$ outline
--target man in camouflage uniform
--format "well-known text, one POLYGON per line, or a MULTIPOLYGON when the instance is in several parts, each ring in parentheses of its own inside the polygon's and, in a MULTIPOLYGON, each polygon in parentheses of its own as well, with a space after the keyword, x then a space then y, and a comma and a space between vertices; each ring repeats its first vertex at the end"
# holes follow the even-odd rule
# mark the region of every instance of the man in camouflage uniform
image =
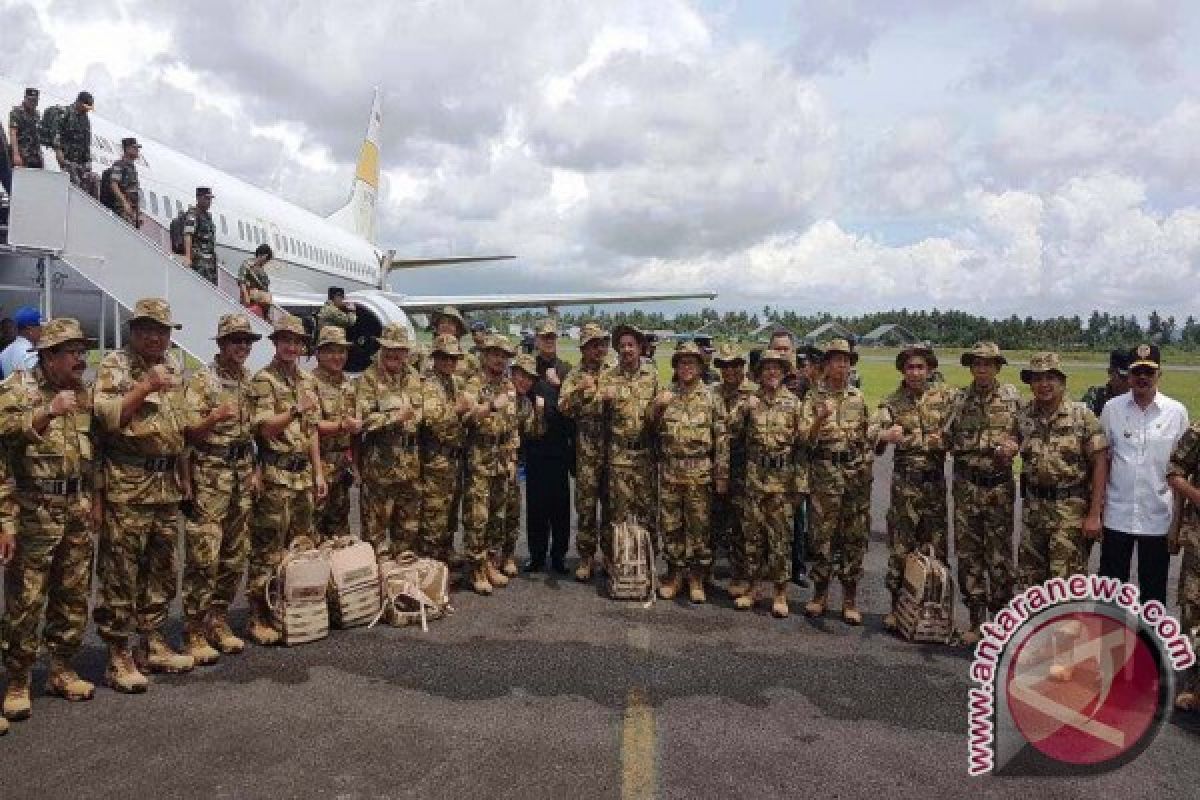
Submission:
POLYGON ((605 485, 607 434, 606 409, 598 388, 609 341, 609 334, 594 323, 586 323, 580 331, 581 364, 562 383, 559 399, 559 410, 566 417, 574 421, 576 426, 575 479, 575 506, 577 517, 576 548, 580 557, 575 577, 582 582, 590 580, 601 526, 607 526, 609 516, 605 485))
POLYGON ((67 173, 73 184, 91 193, 95 193, 95 179, 92 172, 91 133, 90 121, 88 115, 94 106, 94 99, 90 92, 81 91, 72 105, 66 109, 54 138, 53 144, 59 168, 67 173))
POLYGON ((135 228, 141 225, 139 202, 140 186, 136 164, 141 147, 134 137, 126 137, 121 140, 122 150, 122 158, 113 162, 109 176, 109 185, 108 189, 116 203, 113 210, 119 213, 123 219, 135 228))
POLYGON ((219 351, 209 366, 195 371, 186 385, 187 438, 192 447, 189 475, 191 510, 185 523, 186 552, 182 594, 186 651, 199 666, 214 663, 221 654, 241 653, 245 643, 232 632, 226 618, 247 566, 249 551, 249 523, 254 497, 261 483, 255 461, 251 376, 245 366, 253 345, 261 336, 254 333, 245 314, 228 314, 221 317, 215 338, 219 351))
POLYGON ((31 372, 17 372, 0 385, 0 430, 12 467, 18 513, 14 555, 5 572, 5 611, 1 638, 8 681, 2 712, 6 719, 25 719, 31 715, 30 690, 31 670, 39 651, 39 625, 45 607, 45 627, 41 633, 52 656, 46 692, 76 702, 92 698, 95 686, 77 676, 70 663, 80 647, 86 629, 93 549, 93 534, 99 520, 101 501, 96 489, 92 391, 83 381, 89 343, 75 319, 49 320, 38 343, 39 363, 31 372))
MULTIPOLYGON (((605 406, 608 426, 607 479, 609 519, 616 523, 635 518, 654 535, 657 528, 657 515, 654 500, 655 462, 651 439, 653 422, 652 407, 659 388, 657 369, 654 365, 642 363, 641 356, 644 334, 633 325, 618 325, 613 330, 612 341, 618 355, 618 365, 604 371, 599 377, 600 391, 605 406)), ((606 529, 602 534, 605 540, 604 552, 611 553, 610 533, 606 529)))
POLYGON ((253 257, 245 260, 239 268, 238 280, 240 301, 249 311, 263 319, 267 319, 268 308, 273 302, 270 292, 270 278, 266 270, 266 264, 273 259, 273 249, 265 243, 257 247, 253 257))
POLYGON ((357 305, 345 299, 345 290, 340 287, 329 287, 327 291, 327 300, 320 309, 317 316, 317 326, 318 336, 327 327, 335 327, 342 330, 344 340, 346 340, 350 331, 357 322, 357 305))
POLYGON ((371 544, 380 558, 420 549, 418 542, 421 509, 419 436, 423 391, 421 379, 408 362, 413 343, 406 327, 388 324, 377 339, 380 348, 371 364, 359 378, 356 390, 357 416, 363 421, 363 440, 360 448, 361 468, 361 499, 363 539, 371 544))
MULTIPOLYGON (((1179 620, 1184 636, 1190 636, 1194 651, 1200 652, 1200 527, 1196 519, 1196 510, 1200 505, 1200 422, 1193 422, 1180 438, 1173 450, 1167 472, 1168 484, 1186 504, 1184 511, 1184 523, 1176 538, 1173 549, 1182 549, 1177 595, 1180 608, 1179 620)), ((1181 711, 1200 712, 1200 665, 1195 665, 1179 677, 1179 690, 1175 699, 1175 707, 1181 711)))
POLYGON ((41 116, 38 111, 39 90, 31 87, 25 89, 23 101, 20 105, 12 107, 9 118, 9 137, 12 166, 30 168, 44 168, 43 157, 38 130, 41 116))
POLYGON ((94 405, 104 463, 105 508, 98 567, 100 589, 94 614, 97 630, 110 648, 106 682, 120 693, 144 692, 148 685, 142 671, 180 673, 194 668, 192 657, 175 653, 162 635, 177 582, 176 555, 178 543, 186 417, 181 359, 169 351, 172 330, 182 327, 172 321, 170 306, 164 299, 148 298, 137 301, 129 326, 128 345, 105 356, 97 371, 94 405), (129 639, 134 627, 143 637, 135 668, 130 658, 129 639))
POLYGON ((736 597, 748 590, 745 566, 742 561, 744 550, 741 506, 745 491, 745 439, 733 427, 734 422, 739 419, 744 402, 760 388, 746 377, 746 358, 734 344, 724 343, 717 348, 713 361, 721 380, 713 389, 730 424, 730 490, 725 494, 714 497, 712 537, 714 552, 723 548, 727 550, 734 577, 729 587, 730 596, 736 597))
MULTIPOLYGON (((16 549, 16 519, 18 515, 10 472, 8 457, 4 441, 0 438, 0 568, 10 564, 16 549)), ((9 722, 0 712, 0 735, 6 734, 9 729, 9 722)), ((0 627, 0 637, 4 634, 0 627)), ((0 652, 4 649, 0 643, 0 652)))
MULTIPOLYGON (((807 490, 804 454, 805 441, 802 428, 802 401, 783 386, 783 380, 794 362, 791 353, 767 349, 759 360, 760 385, 752 392, 741 397, 730 410, 732 438, 741 442, 744 495, 736 507, 743 517, 731 550, 736 573, 729 589, 738 611, 753 608, 756 581, 764 577, 774 584, 772 612, 779 619, 789 615, 786 588, 791 576, 793 519, 798 497, 807 490)), ((722 367, 723 380, 727 367, 722 367)))
POLYGON ((1098 419, 1107 401, 1129 391, 1129 372, 1131 360, 1130 350, 1124 349, 1117 349, 1110 351, 1108 371, 1108 380, 1105 384, 1089 387, 1081 398, 1082 402, 1090 409, 1098 419))
MULTIPOLYGON (((527 531, 532 527, 527 523, 534 501, 532 484, 529 474, 531 460, 529 455, 535 442, 547 436, 552 416, 558 415, 556 410, 548 411, 546 396, 538 392, 540 379, 538 372, 538 362, 532 354, 520 354, 514 361, 510 369, 510 378, 514 387, 521 435, 520 439, 521 453, 525 457, 526 473, 527 531)), ((512 578, 517 572, 514 555, 519 533, 521 491, 519 483, 515 480, 511 484, 506 519, 509 528, 506 533, 504 564, 501 571, 512 578)), ((543 560, 548 536, 542 540, 540 552, 534 544, 529 544, 532 565, 539 551, 543 560)), ((565 463, 561 465, 565 475, 565 463)))
POLYGON ((357 414, 355 383, 343 371, 349 354, 344 328, 327 326, 319 334, 316 352, 317 367, 312 371, 317 383, 321 418, 318 427, 320 436, 321 462, 329 492, 317 509, 316 530, 320 541, 349 534, 350 489, 358 480, 356 453, 357 436, 362 431, 362 420, 357 414))
POLYGON ((275 324, 271 337, 276 352, 271 364, 255 373, 251 388, 253 406, 252 425, 255 431, 263 484, 251 523, 251 547, 246 594, 252 612, 246 635, 255 643, 266 646, 279 643, 282 637, 267 606, 266 585, 281 563, 286 548, 299 536, 314 537, 314 505, 324 500, 328 492, 318 439, 320 412, 316 380, 296 363, 306 349, 307 338, 300 318, 285 314, 275 324))
POLYGON ((808 392, 803 405, 803 427, 809 448, 809 480, 812 515, 809 534, 814 596, 804 609, 807 616, 820 618, 827 610, 829 585, 835 573, 843 588, 842 620, 851 625, 862 625, 862 617, 857 607, 857 589, 868 544, 872 454, 868 441, 868 413, 863 392, 849 385, 849 371, 859 358, 847 339, 836 338, 821 346, 824 373, 822 381, 808 392))
POLYGON ((420 446, 421 450, 421 519, 419 533, 421 554, 447 562, 451 560, 457 523, 450 528, 451 505, 456 497, 458 475, 460 474, 467 431, 465 416, 474 406, 464 379, 458 375, 458 363, 464 357, 456 335, 442 334, 435 337, 431 352, 432 370, 423 378, 420 446))
POLYGON ((929 376, 938 366, 937 357, 930 348, 920 345, 905 348, 896 357, 896 369, 902 373, 901 385, 880 403, 869 427, 868 438, 874 443, 876 455, 882 455, 889 444, 894 445, 893 472, 888 519, 889 556, 886 585, 891 597, 891 609, 884 619, 884 629, 891 631, 897 630, 896 610, 906 562, 910 554, 924 546, 932 546, 937 558, 945 563, 948 557, 947 540, 947 488, 945 474, 946 452, 943 431, 953 404, 954 391, 942 385, 930 385, 929 376))
POLYGON ((660 527, 669 573, 659 592, 662 599, 673 599, 681 589, 686 571, 690 600, 694 603, 705 603, 704 578, 712 567, 711 528, 711 511, 713 492, 722 495, 728 491, 729 473, 729 439, 726 419, 720 403, 701 377, 705 365, 703 353, 694 342, 687 342, 672 354, 672 366, 677 377, 670 389, 659 393, 654 400, 651 422, 660 440, 660 527))
POLYGON ((946 429, 945 441, 954 461, 954 529, 960 591, 970 614, 970 627, 962 639, 970 647, 979 641, 979 628, 989 612, 999 612, 1013 596, 1012 539, 1015 491, 1011 463, 1018 450, 1016 419, 1022 402, 1015 386, 997 382, 998 371, 1007 361, 995 343, 981 342, 961 355, 961 363, 972 371, 972 385, 957 391, 946 429))
POLYGON ((196 200, 195 205, 189 208, 185 215, 183 232, 184 236, 184 264, 215 286, 218 279, 218 268, 216 252, 216 228, 210 212, 213 196, 211 189, 207 187, 198 187, 195 191, 196 200))
MULTIPOLYGON (((435 339, 440 336, 447 335, 454 337, 457 342, 468 333, 468 326, 461 313, 453 306, 445 306, 432 314, 430 323, 435 339)), ((460 527, 460 517, 466 482, 466 462, 460 459, 457 469, 453 494, 450 500, 447 522, 448 533, 452 542, 460 527)), ((462 351, 461 357, 456 360, 456 374, 465 382, 469 382, 479 377, 480 365, 478 357, 472 353, 462 351)), ((422 374, 433 371, 433 361, 426 361, 422 368, 422 374)))

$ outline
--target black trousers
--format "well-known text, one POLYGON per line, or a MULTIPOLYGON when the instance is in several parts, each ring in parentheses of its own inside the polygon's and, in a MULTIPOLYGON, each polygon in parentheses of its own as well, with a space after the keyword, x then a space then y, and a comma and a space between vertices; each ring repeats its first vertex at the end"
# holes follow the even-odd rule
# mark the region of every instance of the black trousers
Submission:
POLYGON ((1170 556, 1167 545, 1167 536, 1136 535, 1113 530, 1105 527, 1103 531, 1099 571, 1102 576, 1116 578, 1124 582, 1129 581, 1133 551, 1136 547, 1138 554, 1138 582, 1142 603, 1157 600, 1165 606, 1170 556))
POLYGON ((552 561, 562 561, 566 556, 570 541, 570 523, 571 497, 567 461, 563 459, 526 458, 526 530, 530 560, 535 563, 545 563, 548 550, 552 561))

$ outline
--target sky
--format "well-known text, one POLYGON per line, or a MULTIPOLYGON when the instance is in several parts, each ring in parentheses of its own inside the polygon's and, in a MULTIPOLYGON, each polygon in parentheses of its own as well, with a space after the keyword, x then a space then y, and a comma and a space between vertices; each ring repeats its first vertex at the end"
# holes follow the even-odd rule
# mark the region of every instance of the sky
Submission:
POLYGON ((512 253, 515 263, 403 273, 398 288, 409 293, 656 289, 715 290, 722 310, 774 308, 851 314, 893 308, 956 308, 990 316, 1113 313, 1200 315, 1200 53, 1200 4, 1179 0, 645 0, 426 0, 336 3, 210 0, 201 6, 118 0, 0 0, 0 74, 67 95, 86 87, 97 97, 97 112, 324 215, 345 203, 374 85, 384 89, 379 242, 404 257, 512 253))

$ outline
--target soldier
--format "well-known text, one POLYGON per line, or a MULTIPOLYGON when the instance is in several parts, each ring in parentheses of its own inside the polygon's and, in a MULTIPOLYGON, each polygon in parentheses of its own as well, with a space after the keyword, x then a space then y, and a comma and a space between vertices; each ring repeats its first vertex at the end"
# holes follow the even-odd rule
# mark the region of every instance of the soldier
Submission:
MULTIPOLYGON (((1200 527, 1196 526, 1195 512, 1200 501, 1200 422, 1193 422, 1182 435, 1173 450, 1167 472, 1168 485, 1189 505, 1184 513, 1191 517, 1182 529, 1173 549, 1182 549, 1177 595, 1180 608, 1179 622, 1185 635, 1191 638, 1194 651, 1200 651, 1200 527)), ((1200 712, 1200 665, 1195 665, 1180 677, 1174 706, 1181 711, 1200 712)))
POLYGON ((1107 401, 1129 391, 1129 371, 1131 360, 1130 350, 1122 349, 1110 350, 1108 373, 1108 380, 1105 384, 1089 387, 1081 398, 1082 402, 1090 409, 1098 419, 1107 401))
POLYGON ((195 205, 189 208, 184 218, 184 264, 215 286, 218 279, 218 269, 216 251, 216 229, 210 212, 213 196, 212 190, 207 187, 198 187, 195 191, 196 200, 195 205))
POLYGON ((22 103, 11 110, 9 118, 9 137, 12 167, 43 168, 44 164, 38 129, 40 121, 40 115, 38 111, 39 89, 30 87, 25 89, 22 103))
POLYGON ((729 439, 726 419, 718 400, 700 378, 704 368, 704 355, 694 342, 687 342, 671 355, 676 378, 670 389, 660 392, 653 401, 652 422, 660 441, 660 526, 669 575, 658 591, 663 599, 673 599, 680 590, 686 573, 690 600, 694 603, 705 603, 704 578, 712 567, 711 527, 712 492, 722 495, 728 491, 729 473, 729 439))
POLYGON ((835 573, 834 562, 839 562, 836 574, 843 588, 842 620, 850 625, 862 625, 862 616, 857 607, 857 589, 868 544, 872 454, 868 442, 868 414, 863 392, 849 385, 849 371, 859 358, 847 339, 836 338, 823 346, 823 379, 807 393, 803 409, 803 424, 809 447, 809 480, 812 515, 809 530, 814 596, 804 609, 806 616, 821 617, 827 608, 829 585, 835 573))
POLYGON ((790 579, 792 557, 793 517, 799 495, 808 491, 803 453, 805 442, 802 426, 802 401, 783 387, 783 379, 795 361, 790 353, 767 349, 760 358, 760 386, 742 397, 730 411, 734 436, 743 442, 744 497, 736 506, 742 517, 736 544, 731 549, 735 566, 735 580, 729 586, 738 610, 747 610, 753 607, 755 597, 754 582, 764 577, 773 583, 772 614, 780 619, 789 615, 786 587, 790 579))
POLYGON ((542 437, 522 439, 522 447, 526 472, 526 529, 530 560, 526 568, 530 573, 544 569, 548 549, 552 569, 559 574, 566 574, 565 558, 570 542, 571 497, 569 475, 574 463, 574 427, 558 410, 558 400, 563 382, 572 368, 557 356, 558 331, 554 318, 541 320, 536 330, 535 382, 532 391, 535 396, 543 399, 546 431, 542 437))
POLYGON ((134 137, 126 137, 121 140, 122 150, 122 158, 113 162, 109 176, 109 185, 108 190, 116 204, 111 207, 120 214, 123 219, 136 228, 141 226, 139 203, 140 188, 136 164, 141 147, 134 137))
MULTIPOLYGON (((656 367, 641 362, 644 334, 633 325, 623 324, 615 327, 612 334, 612 343, 618 355, 618 365, 604 371, 599 378, 600 393, 603 400, 608 427, 607 474, 607 495, 610 521, 619 522, 634 518, 653 533, 657 529, 657 515, 654 502, 655 462, 651 439, 654 418, 651 413, 654 400, 660 390, 656 367)), ((611 553, 607 530, 603 533, 606 553, 611 553)))
MULTIPOLYGON (((818 379, 816 361, 808 347, 797 352, 794 335, 787 328, 776 328, 770 336, 768 348, 785 354, 790 358, 783 381, 784 387, 794 394, 802 402, 809 389, 818 379)), ((808 494, 799 495, 794 516, 792 547, 792 582, 802 586, 807 585, 807 548, 810 513, 808 494)))
MULTIPOLYGON (((11 562, 16 550, 16 519, 18 514, 10 472, 9 463, 4 443, 0 439, 0 567, 5 567, 11 562)), ((2 712, 2 703, 0 703, 0 735, 7 734, 10 725, 2 712)), ((0 637, 3 636, 3 620, 0 618, 0 637)))
MULTIPOLYGON (((5 575, 5 611, 2 640, 8 686, 3 701, 3 717, 12 720, 27 719, 31 713, 30 691, 31 673, 43 637, 52 658, 45 692, 72 701, 91 700, 95 686, 79 677, 71 666, 86 631, 94 536, 101 512, 101 500, 96 488, 92 389, 83 383, 89 342, 76 320, 62 318, 49 321, 38 344, 40 363, 30 372, 17 372, 0 385, 0 435, 5 439, 15 482, 15 499, 18 507, 15 550, 0 548, 8 563, 5 575), (44 606, 45 627, 38 636, 44 606)), ((11 518, 3 535, 12 536, 11 518)))
POLYGON ((264 266, 273 259, 273 249, 266 243, 257 246, 253 257, 244 261, 239 269, 238 281, 240 301, 249 311, 263 319, 267 319, 267 312, 273 301, 270 291, 270 278, 264 266))
POLYGON ((608 526, 608 507, 605 488, 607 435, 604 404, 598 392, 598 385, 610 338, 608 333, 594 323, 587 323, 580 330, 581 365, 563 381, 559 398, 559 411, 576 424, 575 479, 575 506, 577 518, 576 548, 580 557, 575 576, 578 581, 590 581, 601 525, 608 526))
POLYGON ((271 364, 257 372, 252 380, 253 422, 262 474, 262 488, 251 524, 251 547, 246 594, 252 611, 246 635, 255 643, 266 646, 276 644, 282 639, 267 606, 266 585, 281 562, 284 552, 296 537, 314 535, 314 505, 324 500, 328 492, 318 439, 320 412, 316 380, 296 363, 305 350, 307 338, 300 318, 285 314, 275 324, 271 338, 276 352, 271 364))
MULTIPOLYGON (((515 390, 520 432, 521 450, 526 463, 527 530, 536 530, 527 522, 536 510, 545 513, 546 509, 535 508, 539 487, 535 487, 531 464, 530 454, 549 429, 551 418, 561 423, 561 418, 554 406, 556 393, 549 398, 538 391, 539 376, 537 359, 529 354, 521 354, 514 361, 510 369, 510 376, 515 390)), ((519 534, 520 504, 520 486, 514 481, 506 515, 509 526, 505 542, 506 556, 502 572, 511 577, 516 574, 515 562, 512 558, 519 534)), ((543 565, 550 532, 549 520, 543 517, 546 527, 542 528, 540 544, 529 541, 530 561, 525 571, 534 572, 541 570, 541 565, 534 569, 535 559, 540 557, 543 565)), ((562 555, 555 550, 554 559, 560 567, 567 544, 563 539, 569 538, 569 521, 565 529, 554 529, 564 535, 556 538, 556 544, 562 548, 562 555)), ((562 471, 562 479, 566 479, 566 461, 560 458, 557 462, 562 471)), ((569 494, 564 491, 562 499, 566 500, 569 520, 569 494)), ((547 502, 543 494, 542 502, 547 502)))
POLYGON ((953 404, 954 391, 945 387, 930 385, 928 376, 938 367, 938 359, 929 347, 918 345, 905 348, 897 355, 895 363, 902 376, 901 385, 880 403, 869 427, 868 438, 874 443, 876 455, 882 455, 890 443, 894 448, 891 499, 888 512, 888 534, 889 554, 886 586, 891 596, 891 609, 884 619, 884 628, 889 631, 897 630, 896 610, 907 557, 922 546, 932 545, 938 559, 947 562, 947 492, 943 430, 953 404))
POLYGON ((451 334, 442 334, 435 337, 431 350, 432 371, 424 376, 422 388, 421 463, 421 519, 419 531, 421 554, 447 562, 451 561, 457 522, 450 528, 451 504, 456 495, 466 437, 466 414, 475 406, 468 394, 465 380, 457 374, 459 362, 463 356, 457 337, 451 334))
POLYGON ((185 648, 198 666, 216 662, 220 654, 242 653, 245 643, 234 634, 228 623, 228 612, 246 569, 249 552, 249 523, 253 502, 262 484, 255 460, 251 377, 245 366, 254 343, 262 337, 253 332, 246 315, 229 314, 221 316, 215 338, 219 352, 209 366, 195 370, 186 387, 187 438, 192 447, 190 489, 191 511, 185 522, 186 559, 183 580, 182 600, 185 629, 185 648))
POLYGON ((316 350, 317 366, 311 375, 316 379, 321 419, 318 426, 322 466, 329 492, 317 509, 316 530, 319 540, 326 540, 349 533, 350 488, 359 481, 355 450, 357 438, 362 429, 362 420, 357 414, 354 383, 344 372, 348 351, 344 328, 327 326, 321 329, 316 350))
POLYGON ((344 340, 348 339, 350 330, 354 327, 357 321, 357 305, 345 299, 345 290, 340 287, 329 287, 327 291, 327 300, 318 312, 317 321, 318 339, 321 331, 328 327, 335 327, 342 330, 344 340))
MULTIPOLYGON (((459 311, 453 306, 445 306, 431 315, 430 326, 434 336, 449 335, 460 341, 468 332, 468 325, 459 311)), ((458 362, 459 375, 465 379, 477 376, 480 369, 479 359, 475 354, 464 351, 463 356, 458 362)), ((432 364, 427 362, 423 365, 422 372, 429 372, 432 368, 432 364)))
POLYGON ((739 429, 734 430, 734 422, 739 420, 743 404, 760 389, 746 378, 746 358, 732 343, 724 343, 718 347, 713 360, 722 380, 713 389, 730 424, 730 488, 728 493, 714 497, 712 538, 714 551, 727 548, 734 578, 729 587, 729 594, 735 598, 748 590, 747 573, 743 560, 744 549, 741 505, 745 491, 746 463, 745 441, 739 429))
POLYGON ((72 105, 66 109, 54 138, 54 148, 59 168, 67 173, 72 183, 90 193, 95 193, 95 179, 92 173, 91 128, 88 113, 94 108, 94 99, 90 92, 81 91, 72 105))
POLYGON ((961 356, 961 363, 972 371, 972 385, 957 392, 946 428, 946 442, 954 464, 953 494, 955 543, 960 591, 970 614, 970 629, 962 636, 965 645, 972 646, 980 639, 979 627, 986 619, 987 611, 998 612, 1010 601, 1013 589, 1012 537, 1015 493, 1011 462, 1018 450, 1016 421, 1021 402, 1016 387, 997 382, 998 371, 1007 361, 993 342, 980 342, 961 356))
POLYGON ((125 693, 145 692, 148 684, 142 672, 187 672, 195 666, 192 657, 173 652, 162 635, 177 582, 176 556, 179 534, 179 505, 183 495, 182 466, 186 420, 181 361, 169 351, 172 331, 182 327, 172 321, 169 303, 157 297, 138 300, 129 323, 129 338, 126 347, 109 353, 99 364, 95 386, 95 414, 101 434, 105 490, 104 521, 97 572, 100 585, 94 617, 99 635, 109 645, 109 663, 105 678, 110 687, 125 693), (136 667, 130 657, 129 638, 134 628, 143 636, 136 667))
POLYGON ((361 499, 363 539, 371 544, 379 558, 420 549, 418 539, 421 513, 419 431, 422 420, 423 391, 420 377, 408 364, 413 342, 406 327, 388 324, 377 339, 380 348, 372 364, 359 378, 356 390, 357 415, 363 422, 363 440, 361 446, 361 499))

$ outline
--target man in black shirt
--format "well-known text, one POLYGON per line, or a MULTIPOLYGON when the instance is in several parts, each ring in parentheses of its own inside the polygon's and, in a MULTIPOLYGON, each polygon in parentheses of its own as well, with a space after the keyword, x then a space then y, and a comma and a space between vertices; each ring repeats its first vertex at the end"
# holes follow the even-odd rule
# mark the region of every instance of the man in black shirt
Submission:
POLYGON ((525 568, 527 572, 538 572, 544 569, 548 550, 553 570, 559 574, 567 574, 564 561, 570 542, 570 516, 571 502, 568 470, 574 459, 574 430, 572 421, 558 413, 559 388, 571 368, 557 354, 557 327, 553 317, 540 322, 536 330, 535 344, 537 377, 533 390, 534 396, 544 398, 546 430, 542 437, 522 442, 522 453, 526 469, 526 529, 530 559, 525 568))

